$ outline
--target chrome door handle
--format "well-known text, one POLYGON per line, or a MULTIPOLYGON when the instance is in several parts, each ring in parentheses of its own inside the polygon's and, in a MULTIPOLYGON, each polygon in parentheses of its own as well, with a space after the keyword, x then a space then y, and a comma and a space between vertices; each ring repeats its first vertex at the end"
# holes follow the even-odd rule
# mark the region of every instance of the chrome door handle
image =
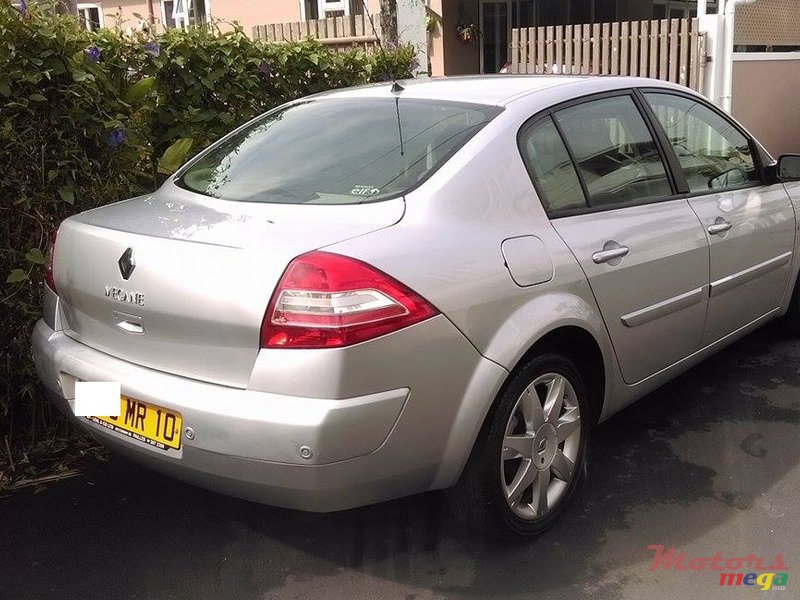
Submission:
POLYGON ((596 252, 591 256, 594 263, 599 264, 603 263, 626 256, 629 252, 629 248, 625 246, 621 246, 614 248, 596 252))
POLYGON ((716 222, 714 224, 709 226, 707 230, 710 235, 717 235, 725 232, 730 230, 733 226, 732 224, 719 217, 718 217, 716 222))

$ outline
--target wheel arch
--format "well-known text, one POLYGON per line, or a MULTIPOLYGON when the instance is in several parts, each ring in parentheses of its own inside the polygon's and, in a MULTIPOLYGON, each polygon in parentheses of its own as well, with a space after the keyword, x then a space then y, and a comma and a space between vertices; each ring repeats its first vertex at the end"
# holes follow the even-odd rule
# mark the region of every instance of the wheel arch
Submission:
MULTIPOLYGON (((507 380, 511 379, 515 372, 532 357, 549 352, 557 353, 574 362, 580 374, 584 377, 590 396, 589 401, 592 408, 592 423, 597 424, 603 411, 607 384, 606 363, 600 346, 595 338, 587 329, 574 325, 564 325, 551 330, 534 342, 522 356, 511 370, 507 380)), ((496 403, 496 398, 492 405, 496 403)))
POLYGON ((592 329, 579 322, 568 321, 554 324, 550 327, 543 330, 517 353, 496 393, 482 411, 471 435, 464 433, 469 436, 470 444, 459 457, 450 455, 437 475, 433 488, 449 487, 458 481, 475 449, 493 410, 514 375, 522 365, 534 355, 547 352, 559 353, 575 362, 578 369, 587 379, 586 383, 591 391, 590 403, 592 407, 591 423, 596 423, 604 417, 603 411, 610 392, 613 374, 613 354, 608 339, 597 335, 592 329))

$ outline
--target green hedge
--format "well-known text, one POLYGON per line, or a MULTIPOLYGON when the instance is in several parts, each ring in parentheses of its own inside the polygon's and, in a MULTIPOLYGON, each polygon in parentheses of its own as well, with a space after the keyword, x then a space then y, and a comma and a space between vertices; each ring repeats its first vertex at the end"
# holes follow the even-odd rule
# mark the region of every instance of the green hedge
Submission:
POLYGON ((152 38, 140 33, 130 38, 115 30, 83 31, 70 16, 55 16, 52 11, 32 6, 23 14, 4 2, 0 6, 0 282, 4 282, 0 298, 0 439, 13 432, 16 439, 38 435, 50 427, 50 411, 38 395, 28 347, 29 332, 40 313, 41 282, 47 234, 58 222, 70 214, 151 190, 185 159, 237 125, 283 102, 328 89, 409 76, 416 60, 410 46, 384 53, 336 52, 315 41, 270 45, 252 41, 238 28, 224 34, 215 26, 187 30, 172 30, 152 38))

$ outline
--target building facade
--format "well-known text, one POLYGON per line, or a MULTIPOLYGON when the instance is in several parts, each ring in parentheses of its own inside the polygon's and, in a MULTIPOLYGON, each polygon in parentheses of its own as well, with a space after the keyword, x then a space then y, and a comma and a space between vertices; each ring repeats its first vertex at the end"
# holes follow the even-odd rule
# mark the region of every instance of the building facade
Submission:
POLYGON ((377 11, 378 0, 320 0, 98 0, 93 3, 78 3, 79 14, 89 29, 103 26, 120 28, 127 30, 141 28, 152 19, 157 28, 189 27, 206 22, 213 17, 224 29, 236 21, 249 35, 254 26, 270 23, 279 23, 363 13, 365 5, 368 11, 377 11))

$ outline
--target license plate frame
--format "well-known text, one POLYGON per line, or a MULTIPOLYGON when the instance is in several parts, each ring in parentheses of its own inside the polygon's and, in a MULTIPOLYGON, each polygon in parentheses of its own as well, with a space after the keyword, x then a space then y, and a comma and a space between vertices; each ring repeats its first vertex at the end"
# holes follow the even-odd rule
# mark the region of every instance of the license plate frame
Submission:
POLYGON ((104 416, 91 416, 85 418, 102 427, 116 434, 146 445, 152 449, 166 453, 182 453, 182 429, 183 417, 180 412, 124 395, 120 396, 120 413, 118 417, 104 416))

